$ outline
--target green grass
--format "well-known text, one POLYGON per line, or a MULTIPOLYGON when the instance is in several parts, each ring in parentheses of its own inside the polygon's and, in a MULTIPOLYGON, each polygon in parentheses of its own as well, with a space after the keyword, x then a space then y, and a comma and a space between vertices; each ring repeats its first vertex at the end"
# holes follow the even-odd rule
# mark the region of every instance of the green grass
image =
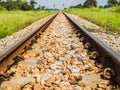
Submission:
POLYGON ((2 38, 12 34, 20 29, 25 27, 30 24, 38 20, 51 14, 55 12, 56 11, 49 10, 51 11, 44 11, 40 10, 42 11, 0 11, 0 38, 2 38))
POLYGON ((101 26, 107 30, 113 32, 120 34, 120 6, 116 7, 112 7, 107 9, 93 8, 79 9, 81 8, 72 8, 64 10, 66 12, 72 14, 74 14, 81 17, 86 19, 92 22, 97 24, 97 25, 101 26))

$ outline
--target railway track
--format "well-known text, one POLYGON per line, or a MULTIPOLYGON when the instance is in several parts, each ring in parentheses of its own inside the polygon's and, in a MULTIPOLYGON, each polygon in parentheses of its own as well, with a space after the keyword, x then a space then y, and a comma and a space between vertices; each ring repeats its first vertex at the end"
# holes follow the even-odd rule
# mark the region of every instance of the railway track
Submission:
POLYGON ((114 52, 105 45, 100 41, 89 33, 89 32, 78 25, 76 21, 72 20, 67 14, 63 13, 60 12, 52 16, 49 20, 45 22, 42 26, 38 27, 30 33, 25 36, 16 42, 16 43, 9 47, 0 54, 0 90, 119 90, 120 82, 120 56, 114 52))

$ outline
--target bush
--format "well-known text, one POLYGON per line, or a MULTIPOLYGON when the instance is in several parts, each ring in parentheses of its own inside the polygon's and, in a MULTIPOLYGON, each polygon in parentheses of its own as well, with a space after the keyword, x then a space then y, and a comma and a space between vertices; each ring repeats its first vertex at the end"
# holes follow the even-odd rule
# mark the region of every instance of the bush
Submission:
POLYGON ((112 12, 120 12, 120 6, 114 6, 107 8, 107 11, 112 12))
POLYGON ((115 11, 118 12, 120 12, 120 6, 117 6, 115 11))
POLYGON ((6 8, 0 5, 0 11, 6 11, 6 8))

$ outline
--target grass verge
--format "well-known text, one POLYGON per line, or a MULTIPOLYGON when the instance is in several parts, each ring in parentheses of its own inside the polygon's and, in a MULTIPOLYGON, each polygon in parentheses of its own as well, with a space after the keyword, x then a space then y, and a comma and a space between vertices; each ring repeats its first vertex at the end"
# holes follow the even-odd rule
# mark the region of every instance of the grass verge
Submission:
POLYGON ((12 34, 22 28, 27 27, 25 26, 29 25, 34 22, 53 13, 56 11, 49 10, 51 11, 46 11, 40 10, 42 11, 0 11, 0 38, 2 38, 12 34))
POLYGON ((112 7, 107 9, 93 8, 79 9, 81 8, 72 8, 64 10, 65 12, 79 16, 88 20, 92 22, 97 24, 97 25, 101 26, 107 30, 112 32, 120 34, 120 11, 119 13, 120 6, 116 7, 112 7))

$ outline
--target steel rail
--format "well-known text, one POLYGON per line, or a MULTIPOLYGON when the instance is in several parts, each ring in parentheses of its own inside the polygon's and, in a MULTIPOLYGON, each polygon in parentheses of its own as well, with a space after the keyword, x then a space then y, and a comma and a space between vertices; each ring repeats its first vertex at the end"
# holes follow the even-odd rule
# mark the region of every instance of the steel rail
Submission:
POLYGON ((82 33, 83 36, 88 39, 89 42, 93 43, 94 47, 95 45, 94 49, 96 47, 98 52, 100 53, 101 57, 107 58, 105 59, 100 59, 102 63, 106 66, 111 68, 114 72, 114 77, 120 87, 120 55, 119 55, 111 49, 101 41, 94 36, 87 30, 81 26, 78 22, 73 19, 66 13, 63 14, 78 28, 80 33, 82 33))
MULTIPOLYGON (((114 77, 118 84, 119 86, 120 84, 120 69, 119 71, 120 67, 120 55, 119 55, 115 52, 113 51, 106 45, 94 36, 88 31, 84 28, 80 26, 78 22, 74 20, 65 13, 63 14, 78 28, 80 33, 82 33, 82 34, 88 41, 92 43, 92 44, 100 54, 101 57, 99 57, 101 61, 106 67, 110 67, 114 72, 114 77), (106 59, 103 59, 104 58, 106 59)), ((35 35, 38 33, 43 33, 40 31, 44 31, 47 28, 57 15, 59 13, 54 14, 50 19, 49 19, 40 26, 33 29, 33 31, 29 33, 20 39, 15 43, 6 49, 1 53, 0 54, 0 73, 2 72, 6 72, 9 68, 15 61, 12 59, 18 55, 21 55, 24 50, 25 46, 26 46, 30 45, 31 41, 35 39, 35 35)))
POLYGON ((46 29, 54 19, 57 15, 59 13, 55 13, 57 14, 54 14, 47 20, 39 26, 34 28, 31 32, 21 38, 13 44, 0 53, 0 73, 4 73, 14 62, 13 58, 17 55, 20 55, 25 47, 26 46, 30 44, 32 39, 33 41, 35 37, 35 34, 39 32, 40 34, 42 29, 46 29))

